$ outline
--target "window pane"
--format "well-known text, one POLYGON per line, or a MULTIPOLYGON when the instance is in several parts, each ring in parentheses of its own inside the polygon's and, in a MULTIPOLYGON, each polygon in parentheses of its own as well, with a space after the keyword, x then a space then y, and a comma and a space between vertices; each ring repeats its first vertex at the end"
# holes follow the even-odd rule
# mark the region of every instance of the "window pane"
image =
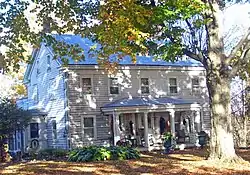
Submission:
POLYGON ((119 88, 117 87, 110 87, 110 94, 119 94, 119 88))
POLYGON ((148 86, 149 84, 148 78, 141 78, 141 85, 144 86, 148 86))
POLYGON ((141 93, 144 94, 149 93, 149 87, 143 86, 145 87, 141 87, 141 93))
POLYGON ((170 78, 169 81, 170 85, 177 85, 177 81, 176 78, 170 78))
POLYGON ((83 85, 84 86, 91 86, 91 78, 84 78, 82 79, 83 85))
POLYGON ((117 87, 118 83, 118 78, 110 78, 110 86, 112 86, 116 85, 117 87))
POLYGON ((39 136, 39 132, 38 123, 30 123, 30 137, 33 138, 38 138, 39 136))
POLYGON ((84 118, 84 126, 82 127, 93 127, 94 125, 94 118, 90 117, 86 118, 84 118))
POLYGON ((194 78, 193 80, 192 78, 192 85, 199 85, 199 79, 198 78, 194 78))
POLYGON ((84 87, 83 89, 83 93, 86 94, 91 94, 92 92, 92 88, 90 87, 84 87))
POLYGON ((50 65, 50 55, 48 55, 47 58, 47 63, 49 67, 50 65))
POLYGON ((175 94, 173 93, 177 93, 177 87, 170 87, 170 93, 175 94))
POLYGON ((83 133, 84 137, 85 138, 94 138, 94 128, 87 128, 89 129, 84 129, 84 135, 83 133))

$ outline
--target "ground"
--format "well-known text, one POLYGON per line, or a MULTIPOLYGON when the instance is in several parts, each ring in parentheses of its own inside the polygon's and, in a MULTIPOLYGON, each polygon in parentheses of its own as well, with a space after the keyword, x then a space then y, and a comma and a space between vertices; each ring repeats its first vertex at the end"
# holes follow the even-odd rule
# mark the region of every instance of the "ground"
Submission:
POLYGON ((142 158, 137 160, 117 161, 108 161, 85 163, 53 162, 55 161, 33 161, 24 163, 20 163, 4 164, 0 165, 0 174, 5 175, 9 174, 10 175, 14 174, 23 175, 45 175, 49 174, 64 175, 78 175, 82 174, 91 175, 123 174, 128 175, 138 175, 171 174, 175 175, 190 174, 194 174, 198 175, 209 174, 213 175, 218 174, 233 174, 237 175, 244 174, 250 174, 250 149, 244 150, 237 150, 237 153, 247 161, 240 164, 218 164, 217 162, 204 160, 206 152, 205 150, 189 149, 182 151, 176 151, 172 154, 168 155, 161 155, 160 152, 143 153, 142 158))

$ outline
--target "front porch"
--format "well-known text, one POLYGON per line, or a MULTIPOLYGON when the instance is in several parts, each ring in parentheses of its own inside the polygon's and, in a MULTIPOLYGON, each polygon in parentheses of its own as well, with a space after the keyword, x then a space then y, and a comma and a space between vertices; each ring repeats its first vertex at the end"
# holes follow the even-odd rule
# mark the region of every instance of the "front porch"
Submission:
POLYGON ((201 126, 202 120, 200 113, 201 109, 199 104, 193 102, 181 101, 170 98, 160 99, 154 99, 153 103, 160 102, 162 103, 154 104, 152 106, 152 102, 147 98, 135 98, 131 100, 127 99, 126 104, 123 99, 112 103, 101 109, 105 114, 110 116, 112 123, 113 144, 115 145, 121 142, 127 141, 131 142, 132 146, 141 148, 147 150, 159 149, 163 149, 163 136, 162 138, 164 132, 170 132, 176 137, 177 147, 181 145, 185 147, 197 145, 197 133, 202 130, 201 126), (172 103, 165 103, 171 100, 172 103), (137 105, 134 104, 136 99, 137 105))

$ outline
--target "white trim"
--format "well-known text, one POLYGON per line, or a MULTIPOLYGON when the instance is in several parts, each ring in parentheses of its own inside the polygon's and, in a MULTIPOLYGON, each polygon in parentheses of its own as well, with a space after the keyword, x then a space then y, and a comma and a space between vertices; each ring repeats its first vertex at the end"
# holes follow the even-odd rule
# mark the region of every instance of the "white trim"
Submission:
MULTIPOLYGON (((82 141, 88 141, 97 139, 97 134, 96 119, 96 115, 82 115, 81 118, 81 133, 82 141), (84 127, 85 129, 83 121, 84 118, 93 118, 93 122, 94 136, 93 138, 84 138, 84 127)), ((87 128, 91 128, 93 127, 89 127, 87 128)))
POLYGON ((168 79, 168 94, 172 96, 176 96, 179 95, 180 89, 179 85, 179 81, 177 77, 175 76, 169 76, 168 79), (177 93, 171 93, 170 88, 170 79, 176 79, 177 93))

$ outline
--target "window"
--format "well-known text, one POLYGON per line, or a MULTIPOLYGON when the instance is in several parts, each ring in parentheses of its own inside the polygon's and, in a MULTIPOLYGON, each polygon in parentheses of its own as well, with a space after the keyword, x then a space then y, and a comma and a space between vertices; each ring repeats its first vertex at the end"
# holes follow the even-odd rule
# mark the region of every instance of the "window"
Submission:
POLYGON ((148 94, 149 92, 149 79, 147 78, 141 78, 141 93, 144 94, 148 94))
POLYGON ((39 76, 40 72, 39 66, 40 68, 39 60, 37 60, 36 68, 37 72, 37 76, 38 74, 39 76))
POLYGON ((48 65, 47 71, 50 71, 51 69, 51 59, 50 55, 47 55, 47 67, 48 65))
POLYGON ((82 85, 83 93, 86 94, 92 94, 92 87, 91 78, 82 78, 82 85))
POLYGON ((111 78, 109 79, 110 83, 110 94, 119 94, 119 91, 118 78, 111 78))
POLYGON ((53 139, 56 140, 57 138, 57 125, 56 120, 54 120, 52 121, 52 125, 53 139))
POLYGON ((30 123, 30 138, 39 138, 39 128, 38 123, 30 123))
POLYGON ((56 98, 55 93, 56 95, 57 84, 56 79, 50 79, 49 81, 49 85, 47 86, 48 90, 47 88, 48 95, 50 100, 55 100, 56 98))
POLYGON ((33 85, 33 92, 32 99, 36 102, 38 102, 38 86, 37 85, 33 85))
POLYGON ((175 78, 170 78, 169 80, 169 84, 170 94, 177 94, 177 79, 175 78))
POLYGON ((199 94, 200 92, 200 84, 199 86, 200 82, 199 84, 199 78, 192 78, 192 94, 195 95, 199 94))
POLYGON ((95 136, 95 118, 93 117, 83 117, 83 124, 82 122, 83 128, 83 138, 94 138, 95 136))

